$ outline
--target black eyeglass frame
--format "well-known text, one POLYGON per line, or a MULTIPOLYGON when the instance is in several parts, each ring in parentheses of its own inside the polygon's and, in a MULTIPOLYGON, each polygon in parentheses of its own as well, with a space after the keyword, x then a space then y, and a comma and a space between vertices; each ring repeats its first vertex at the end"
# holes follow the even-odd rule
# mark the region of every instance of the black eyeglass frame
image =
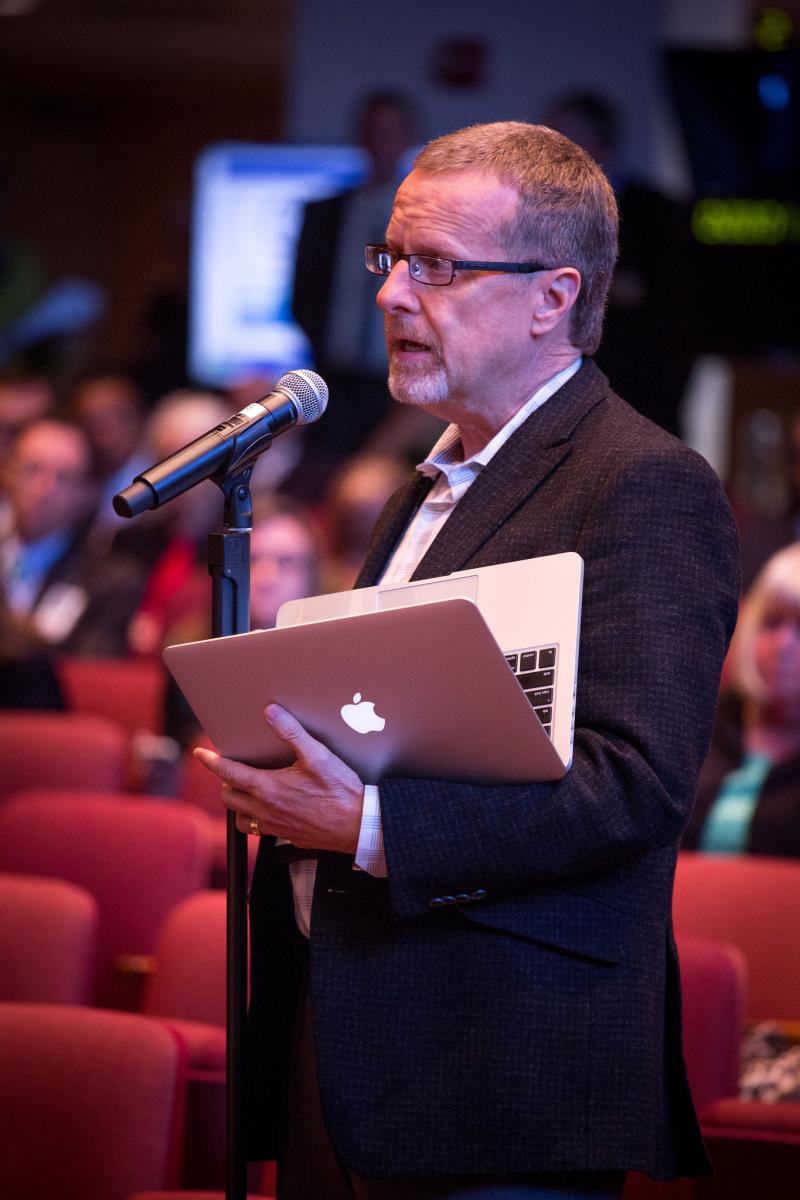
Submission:
POLYGON ((557 268, 534 262, 501 262, 470 260, 453 260, 438 256, 412 253, 406 254, 394 251, 384 244, 366 244, 365 249, 365 265, 369 272, 382 277, 388 277, 397 261, 406 261, 413 281, 428 286, 449 286, 453 281, 456 271, 463 270, 528 274, 557 268), (412 269, 412 259, 423 260, 443 264, 449 264, 451 271, 450 278, 440 283, 434 283, 414 277, 412 269), (390 255, 394 260, 388 271, 379 271, 370 266, 370 251, 390 255))

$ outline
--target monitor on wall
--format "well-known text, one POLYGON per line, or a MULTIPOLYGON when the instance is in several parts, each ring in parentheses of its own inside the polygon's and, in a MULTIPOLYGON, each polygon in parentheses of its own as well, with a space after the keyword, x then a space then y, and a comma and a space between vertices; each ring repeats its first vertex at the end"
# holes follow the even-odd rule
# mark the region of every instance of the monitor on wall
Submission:
POLYGON ((189 332, 189 368, 192 378, 210 385, 227 386, 252 376, 275 378, 286 370, 312 365, 306 338, 291 318, 291 297, 295 251, 305 203, 357 186, 366 174, 366 157, 359 148, 244 144, 216 144, 205 150, 196 163, 193 208, 189 332))

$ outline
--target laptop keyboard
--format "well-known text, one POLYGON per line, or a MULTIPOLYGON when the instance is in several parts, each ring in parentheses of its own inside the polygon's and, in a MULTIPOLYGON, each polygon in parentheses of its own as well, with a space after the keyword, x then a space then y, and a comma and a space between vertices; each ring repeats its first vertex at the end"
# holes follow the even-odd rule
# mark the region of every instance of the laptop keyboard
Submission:
POLYGON ((505 654, 505 658, 518 680, 541 722, 547 734, 551 737, 556 668, 557 668, 557 646, 551 645, 542 647, 520 650, 505 654))

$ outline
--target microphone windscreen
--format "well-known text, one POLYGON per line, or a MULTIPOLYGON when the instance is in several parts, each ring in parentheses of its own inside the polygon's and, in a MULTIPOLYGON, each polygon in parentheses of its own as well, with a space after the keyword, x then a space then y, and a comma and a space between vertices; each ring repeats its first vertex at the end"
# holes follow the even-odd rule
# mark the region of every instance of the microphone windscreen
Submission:
POLYGON ((320 375, 313 371, 303 369, 289 372, 282 376, 278 382, 276 390, 280 390, 288 394, 294 403, 298 413, 297 424, 302 425, 313 423, 323 415, 327 407, 329 392, 327 385, 320 375))

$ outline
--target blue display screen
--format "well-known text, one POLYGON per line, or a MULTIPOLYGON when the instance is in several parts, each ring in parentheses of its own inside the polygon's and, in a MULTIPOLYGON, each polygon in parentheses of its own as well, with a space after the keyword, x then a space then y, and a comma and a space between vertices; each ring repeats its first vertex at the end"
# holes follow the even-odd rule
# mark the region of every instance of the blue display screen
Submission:
POLYGON ((192 234, 189 335, 189 369, 193 379, 224 387, 254 376, 280 376, 285 370, 312 365, 306 337, 292 320, 290 306, 296 244, 305 203, 356 186, 366 175, 366 156, 357 147, 324 147, 280 145, 218 144, 206 149, 196 163, 192 234))

